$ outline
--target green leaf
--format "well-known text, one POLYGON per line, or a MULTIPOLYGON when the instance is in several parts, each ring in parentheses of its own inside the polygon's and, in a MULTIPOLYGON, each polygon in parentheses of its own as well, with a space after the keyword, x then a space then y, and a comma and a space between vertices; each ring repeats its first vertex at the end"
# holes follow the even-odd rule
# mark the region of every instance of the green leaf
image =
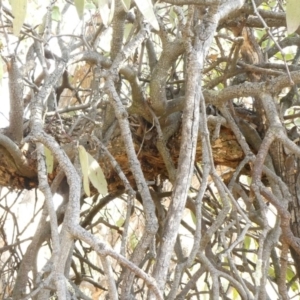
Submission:
POLYGON ((121 0, 121 2, 126 13, 127 12, 128 12, 130 8, 131 4, 131 0, 121 0))
POLYGON ((77 12, 78 15, 80 20, 82 20, 84 12, 85 2, 85 0, 74 0, 74 2, 77 12))
POLYGON ((44 152, 46 160, 46 163, 47 173, 50 174, 53 172, 54 158, 52 152, 46 147, 44 147, 44 152))
POLYGON ((81 166, 83 177, 83 184, 84 190, 87 196, 90 196, 90 192, 88 172, 89 167, 88 156, 86 151, 84 147, 80 145, 78 148, 79 154, 79 158, 81 166))
POLYGON ((105 26, 108 26, 109 12, 110 12, 109 5, 109 0, 99 0, 98 3, 98 7, 99 11, 102 21, 105 26))
POLYGON ((149 22, 152 27, 156 30, 159 30, 159 25, 154 12, 153 5, 151 1, 152 0, 135 0, 135 2, 138 8, 145 18, 147 22, 149 22))
POLYGON ((247 248, 247 251, 250 247, 251 242, 251 238, 248 236, 246 236, 244 240, 244 246, 246 250, 247 248))
POLYGON ((132 250, 134 250, 138 243, 138 240, 135 234, 134 233, 130 236, 130 240, 129 243, 130 241, 130 246, 132 250))
POLYGON ((196 224, 196 216, 195 215, 191 210, 190 213, 193 223, 196 224))
POLYGON ((51 17, 52 15, 52 20, 59 22, 61 21, 61 15, 60 10, 58 6, 54 6, 52 10, 52 14, 51 17))
POLYGON ((240 299, 240 295, 237 291, 236 288, 235 290, 234 288, 232 294, 233 294, 232 298, 233 296, 232 300, 239 299, 240 299))
POLYGON ((133 29, 133 24, 129 23, 127 24, 125 24, 124 29, 124 39, 126 42, 128 38, 130 33, 131 33, 132 27, 133 29))
POLYGON ((104 174, 100 166, 96 160, 88 153, 87 152, 89 166, 88 167, 88 176, 93 186, 97 189, 100 194, 105 195, 108 193, 107 184, 104 174))
POLYGON ((283 60, 283 57, 281 52, 278 52, 273 56, 279 60, 283 60))
POLYGON ((109 17, 109 24, 112 22, 115 10, 115 0, 111 0, 111 7, 109 17))
POLYGON ((87 152, 86 151, 84 147, 80 145, 78 148, 79 152, 79 156, 83 177, 83 185, 85 193, 89 196, 90 196, 90 192, 89 181, 91 181, 92 185, 97 189, 100 194, 105 195, 108 193, 107 184, 105 177, 101 168, 97 161, 87 152))
POLYGON ((286 12, 287 30, 288 34, 290 34, 296 31, 298 28, 300 24, 300 9, 299 0, 287 0, 286 8, 286 12))
POLYGON ((113 0, 99 0, 98 2, 98 6, 99 12, 103 23, 107 28, 111 22, 113 17, 115 6, 115 1, 113 0), (109 8, 109 4, 111 4, 110 6, 109 8))
POLYGON ((116 223, 116 226, 120 227, 123 226, 123 225, 125 221, 125 219, 121 217, 116 223))
POLYGON ((172 25, 172 29, 176 26, 176 22, 177 16, 172 6, 169 12, 169 15, 170 21, 172 25))
POLYGON ((285 54, 285 58, 288 62, 289 61, 293 60, 294 56, 294 53, 287 53, 285 54))
POLYGON ((95 4, 93 2, 89 1, 85 4, 85 9, 90 10, 95 10, 96 8, 95 4))
POLYGON ((252 177, 248 176, 246 176, 248 186, 249 184, 249 187, 252 183, 252 177))
POLYGON ((269 276, 274 278, 275 276, 275 272, 274 267, 269 267, 268 274, 269 276))
MULTIPOLYGON (((290 265, 287 269, 286 275, 286 279, 289 284, 294 278, 296 274, 295 273, 291 267, 290 265)), ((295 292, 299 290, 299 285, 297 281, 294 281, 291 286, 292 290, 295 292)))
POLYGON ((294 120, 295 126, 296 124, 299 128, 300 124, 300 118, 295 118, 294 120))
POLYGON ((19 36, 21 29, 25 20, 27 8, 27 0, 11 0, 12 13, 14 17, 13 22, 13 33, 15 36, 19 36))

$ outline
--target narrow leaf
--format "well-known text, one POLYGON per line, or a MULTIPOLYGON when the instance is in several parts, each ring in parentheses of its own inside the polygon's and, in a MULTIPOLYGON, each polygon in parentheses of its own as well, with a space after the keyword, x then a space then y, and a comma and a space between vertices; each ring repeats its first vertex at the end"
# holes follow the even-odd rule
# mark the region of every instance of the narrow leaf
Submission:
POLYGON ((110 11, 109 4, 110 1, 108 0, 99 0, 98 3, 98 7, 99 11, 103 24, 107 27, 109 24, 110 11))
POLYGON ((129 23, 127 24, 125 24, 124 33, 124 41, 126 41, 125 43, 129 42, 128 41, 127 39, 128 39, 131 33, 132 27, 133 29, 133 24, 129 23))
POLYGON ((52 152, 46 147, 44 147, 44 152, 46 160, 47 173, 50 174, 53 172, 54 158, 52 152))
POLYGON ((246 236, 244 240, 244 246, 246 250, 247 248, 247 251, 250 247, 251 242, 251 238, 248 236, 246 236))
POLYGON ((190 213, 193 223, 196 224, 196 216, 195 215, 191 210, 190 213))
POLYGON ((156 30, 159 30, 159 25, 155 15, 154 12, 153 6, 151 0, 135 0, 135 2, 138 8, 145 18, 147 22, 149 22, 152 27, 156 30))
POLYGON ((14 17, 13 22, 13 34, 18 37, 21 30, 21 26, 22 27, 25 20, 27 8, 27 0, 11 0, 12 13, 14 17))
POLYGON ((125 221, 125 219, 121 217, 119 219, 115 224, 116 226, 121 227, 122 227, 125 221))
POLYGON ((89 3, 88 1, 85 5, 85 9, 89 10, 93 10, 97 8, 96 7, 94 3, 89 1, 89 3))
POLYGON ((135 234, 133 233, 130 237, 130 246, 132 250, 134 250, 138 243, 138 240, 135 234))
POLYGON ((90 196, 90 194, 89 180, 88 173, 89 165, 88 158, 88 154, 83 146, 80 145, 78 148, 79 154, 79 158, 81 166, 82 173, 83 175, 83 184, 84 190, 87 196, 90 196))
POLYGON ((61 21, 61 15, 60 10, 58 6, 54 6, 52 10, 52 20, 59 22, 61 21))
POLYGON ((128 12, 130 8, 131 4, 131 0, 121 0, 121 2, 126 13, 127 12, 128 12))
POLYGON ((286 8, 286 12, 287 30, 288 34, 290 34, 296 31, 298 28, 300 24, 300 9, 299 0, 287 0, 286 8))
POLYGON ((82 20, 84 12, 85 2, 85 0, 74 0, 74 2, 77 12, 78 15, 80 20, 82 20))
POLYGON ((177 16, 172 6, 169 12, 169 15, 170 21, 172 25, 172 29, 176 26, 176 22, 177 16))
POLYGON ((111 4, 109 16, 108 21, 108 25, 111 24, 111 23, 113 19, 115 8, 115 0, 111 0, 111 4))
POLYGON ((100 194, 105 195, 108 193, 107 184, 105 177, 101 168, 97 161, 88 153, 87 153, 89 165, 88 174, 89 174, 89 178, 94 187, 97 189, 100 194))

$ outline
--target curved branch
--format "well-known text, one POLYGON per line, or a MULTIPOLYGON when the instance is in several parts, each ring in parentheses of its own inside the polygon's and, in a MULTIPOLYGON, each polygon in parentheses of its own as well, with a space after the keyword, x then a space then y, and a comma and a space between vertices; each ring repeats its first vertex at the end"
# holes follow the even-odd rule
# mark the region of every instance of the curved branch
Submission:
POLYGON ((18 173, 23 176, 30 178, 32 178, 36 176, 36 172, 32 169, 32 167, 25 156, 24 156, 22 152, 18 147, 11 139, 6 136, 2 134, 0 134, 0 145, 4 147, 6 149, 13 159, 16 167, 17 173, 18 173))
POLYGON ((15 56, 13 56, 8 64, 7 62, 7 66, 9 81, 10 107, 9 121, 9 133, 13 140, 18 143, 22 142, 23 136, 23 82, 22 78, 21 73, 17 65, 15 56))
POLYGON ((166 91, 165 89, 166 85, 166 81, 169 75, 169 70, 178 57, 184 52, 184 44, 182 40, 177 40, 170 43, 165 43, 161 56, 152 73, 150 84, 150 88, 151 106, 157 115, 160 116, 165 113, 167 104, 166 91))
MULTIPOLYGON (((129 82, 131 87, 132 103, 131 107, 127 110, 131 113, 138 114, 144 117, 146 120, 151 121, 151 116, 145 106, 145 97, 136 72, 131 66, 127 65, 120 68, 119 73, 124 76, 125 79, 129 82)), ((92 64, 99 64, 102 68, 109 69, 112 65, 112 61, 106 58, 100 54, 92 51, 88 51, 83 53, 79 56, 77 61, 85 61, 92 64)))
MULTIPOLYGON (((265 91, 273 95, 277 94, 284 88, 291 86, 290 81, 288 75, 282 75, 277 77, 272 80, 264 82, 246 82, 242 84, 234 86, 230 86, 220 91, 206 90, 202 92, 207 102, 214 105, 218 107, 224 103, 232 99, 242 97, 250 97, 248 96, 257 97, 261 95, 261 91, 265 91)), ((300 71, 295 71, 290 73, 292 79, 295 84, 300 84, 300 71)))

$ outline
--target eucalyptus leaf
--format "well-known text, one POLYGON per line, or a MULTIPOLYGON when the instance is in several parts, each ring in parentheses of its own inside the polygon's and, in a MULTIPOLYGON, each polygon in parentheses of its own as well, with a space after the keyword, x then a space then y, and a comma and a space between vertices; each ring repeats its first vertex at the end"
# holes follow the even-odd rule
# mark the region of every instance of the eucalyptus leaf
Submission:
POLYGON ((85 4, 85 0, 74 0, 74 2, 77 12, 78 15, 80 20, 84 19, 83 18, 85 4))
POLYGON ((96 160, 88 153, 87 152, 89 166, 88 169, 88 175, 91 182, 93 186, 97 189, 100 194, 105 195, 108 193, 107 184, 104 174, 100 166, 96 160))
POLYGON ((54 6, 52 10, 52 20, 59 22, 61 21, 61 15, 60 10, 58 6, 54 6))
POLYGON ((98 7, 99 11, 103 24, 107 27, 109 24, 110 14, 110 10, 109 6, 110 0, 99 0, 98 3, 98 7))
POLYGON ((13 33, 15 36, 19 36, 21 29, 25 20, 27 9, 27 0, 11 0, 12 13, 14 17, 13 22, 13 33))
POLYGON ((159 30, 159 25, 154 12, 153 5, 151 1, 152 0, 135 0, 135 2, 138 8, 145 18, 146 21, 150 23, 150 24, 155 30, 159 30))
POLYGON ((108 25, 111 24, 112 21, 114 16, 115 6, 115 0, 111 0, 111 4, 109 16, 108 23, 108 25))
POLYGON ((53 172, 54 160, 54 158, 52 152, 46 147, 44 147, 44 151, 46 162, 47 173, 50 174, 53 172))
POLYGON ((287 32, 290 34, 296 31, 298 28, 300 24, 300 5, 299 0, 287 0, 286 9, 286 14, 287 28, 287 32))
POLYGON ((131 4, 131 0, 120 0, 122 4, 125 11, 126 12, 128 12, 130 8, 131 4))
POLYGON ((286 278, 287 282, 292 282, 294 283, 291 286, 292 290, 295 292, 297 291, 299 287, 297 283, 297 281, 295 281, 293 282, 294 276, 295 278, 295 273, 291 267, 289 266, 287 269, 286 274, 286 278))
POLYGON ((191 210, 190 213, 193 223, 196 224, 196 216, 195 215, 191 210))
POLYGON ((89 1, 85 3, 85 9, 89 10, 93 10, 97 8, 96 7, 95 4, 91 1, 89 1))
POLYGON ((80 145, 78 148, 79 154, 79 159, 80 161, 83 178, 83 184, 84 190, 87 196, 90 196, 89 177, 89 163, 88 154, 83 146, 80 145))
POLYGON ((251 242, 251 238, 248 236, 247 235, 244 239, 244 245, 245 249, 249 250, 248 249, 250 248, 251 242))

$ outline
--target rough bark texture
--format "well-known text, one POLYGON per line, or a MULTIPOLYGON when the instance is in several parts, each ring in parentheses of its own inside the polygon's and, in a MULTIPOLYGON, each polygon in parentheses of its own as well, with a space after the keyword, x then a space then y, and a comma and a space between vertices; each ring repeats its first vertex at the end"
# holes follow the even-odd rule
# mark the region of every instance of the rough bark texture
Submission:
POLYGON ((70 1, 53 1, 48 5, 43 33, 25 23, 17 44, 10 27, 11 13, 0 0, 0 19, 5 35, 1 54, 7 65, 7 77, 2 79, 9 88, 11 109, 9 127, 0 130, 0 185, 17 190, 40 188, 46 201, 35 201, 30 222, 36 220, 39 208, 43 210, 40 225, 23 255, 19 244, 24 242, 22 229, 13 209, 20 204, 16 200, 12 207, 6 198, 0 206, 4 213, 1 217, 0 240, 5 246, 0 251, 12 251, 3 266, 3 277, 8 273, 11 293, 7 292, 6 297, 39 299, 46 298, 55 290, 60 300, 70 297, 69 285, 73 283, 77 298, 82 298, 80 284, 88 281, 101 290, 102 299, 193 299, 205 293, 212 300, 233 298, 266 300, 271 298, 268 289, 275 286, 283 300, 294 297, 299 286, 289 274, 297 273, 300 278, 300 211, 299 128, 300 121, 298 87, 300 83, 300 41, 298 36, 281 34, 286 24, 284 9, 286 1, 190 0, 144 1, 152 15, 151 21, 135 6, 139 1, 131 1, 132 9, 127 11, 121 1, 117 0, 103 8, 113 16, 112 23, 88 1, 89 8, 78 28, 70 32, 66 13, 71 6, 70 1), (100 163, 108 185, 108 195, 103 195, 90 185, 93 197, 89 199, 86 186, 82 187, 82 179, 93 181, 99 169, 80 164, 77 146, 82 146, 100 163), (39 275, 35 260, 42 247, 48 248, 51 257, 39 275), (54 155, 54 169, 49 175, 45 163, 44 146, 54 155), (6 237, 6 222, 13 222, 13 245, 6 237), (57 210, 54 201, 56 192, 64 196, 63 202, 57 210), (62 21, 53 21, 58 8, 62 21), (112 39, 108 44, 107 35, 110 29, 112 39), (53 47, 52 41, 56 41, 59 51, 53 47), (290 264, 292 254, 296 266, 290 264))
MULTIPOLYGON (((150 139, 146 140, 141 144, 143 137, 134 133, 134 143, 136 151, 139 155, 138 158, 140 162, 146 178, 149 181, 154 181, 159 174, 164 178, 168 178, 167 171, 164 162, 155 145, 156 134, 154 132, 150 139)), ((218 139, 212 143, 212 149, 216 166, 220 166, 229 167, 234 169, 239 163, 243 159, 244 155, 233 133, 228 128, 222 128, 218 139)), ((0 172, 0 185, 10 187, 14 189, 30 189, 38 187, 37 175, 31 178, 20 175, 15 165, 14 159, 3 146, 0 146, 0 156, 1 161, 0 172)), ((132 185, 135 186, 135 182, 130 170, 126 153, 121 135, 113 139, 107 147, 111 154, 114 156, 132 185)), ((99 162, 105 174, 109 186, 109 190, 112 191, 117 188, 124 188, 123 184, 107 158, 104 156, 99 158, 99 162)), ((177 164, 181 140, 181 127, 178 131, 169 141, 167 147, 170 149, 171 157, 177 167, 177 164)), ((36 155, 33 147, 29 145, 30 150, 23 152, 29 161, 33 171, 36 172, 36 155)), ((201 161, 202 150, 200 142, 197 144, 196 160, 201 161)), ((49 175, 49 183, 55 177, 56 173, 54 169, 54 173, 49 175)), ((71 159, 74 159, 74 152, 71 150, 71 159)), ((74 144, 70 144, 70 147, 75 147, 74 144)))

